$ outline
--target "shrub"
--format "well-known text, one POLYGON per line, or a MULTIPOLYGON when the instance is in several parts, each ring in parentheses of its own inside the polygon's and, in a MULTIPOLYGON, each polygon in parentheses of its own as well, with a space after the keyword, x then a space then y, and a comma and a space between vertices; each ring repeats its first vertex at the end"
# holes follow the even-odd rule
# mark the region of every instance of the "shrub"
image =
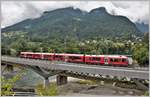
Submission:
POLYGON ((19 72, 18 74, 11 78, 7 79, 2 76, 1 79, 1 93, 0 91, 1 96, 8 96, 14 94, 13 90, 14 84, 17 80, 21 79, 21 78, 23 75, 24 74, 23 71, 19 72))
POLYGON ((36 90, 35 88, 36 93, 40 96, 54 96, 58 95, 57 91, 57 87, 56 84, 52 83, 47 86, 45 88, 43 84, 41 84, 37 85, 36 90))

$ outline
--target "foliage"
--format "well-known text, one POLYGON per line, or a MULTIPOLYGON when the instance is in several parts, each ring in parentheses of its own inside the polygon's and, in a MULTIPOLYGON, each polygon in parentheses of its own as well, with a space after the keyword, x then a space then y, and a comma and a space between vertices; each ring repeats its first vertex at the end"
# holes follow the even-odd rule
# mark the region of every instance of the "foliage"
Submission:
POLYGON ((33 41, 43 41, 51 39, 63 39, 67 36, 69 36, 71 38, 81 39, 82 40, 91 38, 96 37, 120 37, 128 39, 132 39, 132 35, 140 36, 141 35, 135 25, 135 24, 130 21, 127 17, 119 16, 115 16, 111 15, 105 10, 100 10, 104 8, 100 8, 94 9, 90 12, 88 13, 82 11, 78 9, 75 10, 74 8, 70 7, 69 8, 65 8, 59 9, 45 13, 40 17, 35 19, 28 19, 14 25, 2 29, 2 33, 6 33, 12 31, 17 32, 17 34, 13 33, 9 33, 9 35, 5 35, 5 37, 14 37, 13 39, 14 41, 16 37, 14 36, 17 36, 19 31, 26 32, 28 33, 21 33, 21 38, 25 38, 26 36, 24 35, 26 35, 33 41))
POLYGON ((148 64, 149 57, 148 50, 143 43, 143 45, 141 44, 136 45, 133 49, 134 51, 133 52, 133 56, 138 62, 138 63, 142 64, 146 64, 147 63, 148 64))
POLYGON ((133 53, 132 51, 133 57, 133 58, 137 60, 140 65, 148 65, 149 63, 149 39, 148 35, 150 34, 146 33, 145 33, 143 38, 141 42, 136 43, 132 48, 133 53))
POLYGON ((149 96, 149 91, 146 91, 144 94, 144 96, 149 96))
POLYGON ((2 44, 1 49, 1 54, 3 55, 7 55, 5 54, 10 55, 10 51, 11 53, 9 46, 7 45, 2 44))
POLYGON ((134 23, 125 17, 121 16, 114 16, 109 14, 104 8, 100 8, 94 9, 88 13, 84 13, 80 10, 69 7, 69 8, 58 9, 56 10, 44 13, 41 17, 34 19, 30 20, 30 19, 23 21, 18 24, 13 25, 9 27, 2 29, 2 55, 20 56, 19 55, 21 51, 43 52, 58 53, 67 53, 90 54, 110 54, 133 55, 133 57, 139 64, 143 64, 148 63, 148 54, 149 40, 148 33, 144 33, 139 33, 134 23))
POLYGON ((95 37, 83 40, 79 40, 74 38, 67 37, 64 39, 54 39, 36 42, 29 39, 27 40, 23 38, 20 38, 19 35, 15 38, 17 39, 11 43, 9 44, 11 45, 6 45, 5 42, 2 41, 2 54, 5 55, 5 54, 13 56, 18 56, 21 51, 25 51, 40 52, 60 53, 70 53, 89 54, 117 54, 126 55, 126 54, 130 55, 132 54, 134 59, 138 61, 139 64, 144 64, 148 63, 148 52, 149 48, 148 41, 148 34, 145 34, 142 40, 136 40, 136 38, 133 40, 123 40, 122 38, 112 39, 111 38, 107 39, 108 38, 95 37))
POLYGON ((44 88, 43 84, 41 84, 37 85, 36 90, 37 94, 40 96, 54 96, 58 95, 57 92, 57 88, 56 84, 52 83, 47 86, 45 87, 44 88))
POLYGON ((21 79, 21 78, 23 75, 23 71, 21 71, 21 72, 14 76, 14 77, 7 79, 2 76, 1 79, 1 95, 4 96, 8 96, 12 94, 14 94, 13 90, 12 90, 14 86, 14 84, 17 80, 21 79))

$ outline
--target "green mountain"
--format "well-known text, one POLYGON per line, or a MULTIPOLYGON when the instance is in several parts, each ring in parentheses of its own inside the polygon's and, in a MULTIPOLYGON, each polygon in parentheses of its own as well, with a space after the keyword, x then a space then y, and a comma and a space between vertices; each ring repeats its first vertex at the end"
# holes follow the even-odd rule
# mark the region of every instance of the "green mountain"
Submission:
POLYGON ((109 14, 104 7, 97 8, 90 11, 91 12, 86 12, 79 9, 75 9, 71 7, 69 7, 67 8, 58 9, 51 11, 47 11, 43 13, 41 17, 33 19, 28 19, 10 26, 3 29, 2 28, 2 33, 13 32, 19 32, 17 31, 23 32, 27 32, 27 36, 31 39, 41 40, 49 39, 53 39, 55 38, 60 39, 64 39, 65 37, 69 37, 79 39, 86 39, 96 37, 109 37, 113 38, 115 37, 132 38, 132 36, 141 36, 141 35, 140 31, 135 27, 137 26, 126 17, 122 16, 117 16, 109 14))

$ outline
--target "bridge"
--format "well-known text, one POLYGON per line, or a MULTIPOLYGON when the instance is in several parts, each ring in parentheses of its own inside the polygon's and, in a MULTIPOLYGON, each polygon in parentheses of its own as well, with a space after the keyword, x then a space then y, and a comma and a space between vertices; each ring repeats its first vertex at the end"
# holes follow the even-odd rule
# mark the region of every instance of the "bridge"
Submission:
POLYGON ((5 64, 10 65, 8 66, 15 64, 21 65, 21 66, 29 68, 33 70, 37 73, 44 77, 45 79, 45 83, 48 83, 48 77, 51 76, 58 74, 57 81, 58 84, 63 84, 67 83, 67 74, 76 74, 85 76, 90 75, 95 75, 95 77, 99 75, 100 76, 105 76, 109 75, 110 76, 125 77, 133 79, 139 79, 148 80, 149 78, 149 71, 147 70, 137 70, 132 68, 122 67, 111 67, 107 66, 105 67, 96 65, 78 64, 76 63, 54 62, 46 60, 40 60, 30 59, 14 57, 6 56, 2 56, 1 59, 2 63, 5 64))

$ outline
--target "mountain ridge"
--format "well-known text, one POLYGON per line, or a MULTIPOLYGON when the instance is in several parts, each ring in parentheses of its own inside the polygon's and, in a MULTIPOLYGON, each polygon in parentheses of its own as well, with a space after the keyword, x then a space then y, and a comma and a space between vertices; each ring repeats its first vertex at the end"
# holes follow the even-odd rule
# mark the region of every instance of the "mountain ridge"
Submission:
POLYGON ((98 37, 128 37, 133 35, 131 34, 138 36, 140 32, 139 29, 137 29, 136 25, 127 18, 128 17, 122 16, 117 16, 109 14, 105 8, 104 7, 100 7, 92 10, 89 12, 85 12, 77 8, 77 9, 72 8, 74 7, 67 7, 69 8, 64 8, 58 9, 51 11, 46 11, 38 18, 32 19, 28 19, 8 27, 2 29, 2 32, 17 31, 23 31, 28 32, 28 35, 32 38, 39 38, 41 37, 46 38, 44 37, 50 38, 54 38, 58 37, 59 38, 63 38, 66 36, 76 37, 80 39, 83 38, 96 37, 100 36, 98 37))
POLYGON ((144 24, 143 22, 141 23, 136 22, 135 24, 138 29, 142 32, 144 33, 145 32, 149 32, 149 24, 144 24))

